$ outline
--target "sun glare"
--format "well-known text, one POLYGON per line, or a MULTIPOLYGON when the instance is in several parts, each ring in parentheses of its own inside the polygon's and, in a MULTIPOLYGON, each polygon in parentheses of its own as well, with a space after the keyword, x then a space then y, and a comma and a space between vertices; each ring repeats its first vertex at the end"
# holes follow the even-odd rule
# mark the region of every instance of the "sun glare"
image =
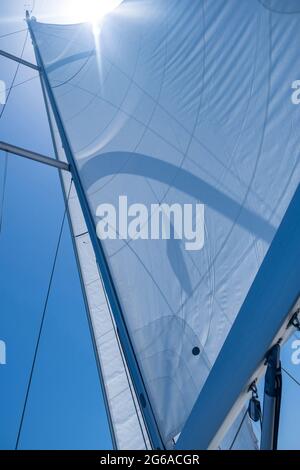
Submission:
POLYGON ((123 0, 72 0, 70 8, 70 16, 74 22, 89 22, 95 25, 99 24, 104 16, 115 9, 123 0))

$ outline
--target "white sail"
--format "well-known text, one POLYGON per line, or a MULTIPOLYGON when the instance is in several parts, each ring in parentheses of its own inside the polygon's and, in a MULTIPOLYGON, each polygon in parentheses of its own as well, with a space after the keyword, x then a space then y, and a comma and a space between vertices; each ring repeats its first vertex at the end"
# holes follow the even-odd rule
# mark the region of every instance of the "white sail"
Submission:
MULTIPOLYGON (((129 205, 140 204, 148 208, 155 204, 204 205, 204 234, 187 250, 186 240, 179 240, 174 229, 167 239, 148 239, 145 235, 128 240, 112 222, 110 229, 115 239, 101 240, 121 305, 129 335, 164 444, 171 448, 181 431, 204 384, 266 254, 299 182, 299 134, 297 130, 298 108, 292 99, 293 85, 299 73, 299 56, 296 38, 300 33, 300 15, 274 13, 267 2, 178 0, 128 0, 104 20, 97 32, 87 25, 58 26, 32 22, 33 31, 69 142, 96 227, 99 222, 99 205, 107 203, 119 210, 120 196, 126 196, 129 205)), ((150 212, 149 220, 144 217, 144 227, 152 221, 155 214, 150 212)), ((248 426, 242 431, 249 437, 248 426)))

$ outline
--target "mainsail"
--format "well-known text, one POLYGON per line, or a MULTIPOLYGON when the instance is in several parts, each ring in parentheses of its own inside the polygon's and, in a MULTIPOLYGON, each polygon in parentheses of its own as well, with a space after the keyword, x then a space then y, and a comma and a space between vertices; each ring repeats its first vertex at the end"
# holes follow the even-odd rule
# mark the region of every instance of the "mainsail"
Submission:
MULTIPOLYGON (((299 71, 299 55, 296 38, 300 36, 300 14, 293 14, 293 2, 273 1, 205 0, 127 0, 113 13, 105 17, 98 31, 85 24, 63 26, 31 22, 32 31, 71 150, 96 228, 99 221, 98 206, 104 203, 118 208, 120 196, 126 196, 129 204, 204 205, 204 242, 200 249, 189 251, 173 231, 168 239, 124 239, 114 225, 115 238, 101 242, 123 313, 127 331, 163 443, 168 448, 173 446, 187 419, 258 271, 299 183, 299 135, 297 131, 299 111, 292 99, 293 87, 299 71)), ((252 437, 247 422, 242 433, 250 448, 252 437)), ((94 255, 84 252, 84 234, 79 253, 92 260, 94 255)), ((100 282, 94 262, 91 271, 97 282, 97 296, 100 282)), ((75 230, 75 236, 87 231, 80 220, 82 232, 75 230)), ((151 212, 145 224, 155 215, 151 212)), ((89 284, 88 275, 83 283, 89 284)))

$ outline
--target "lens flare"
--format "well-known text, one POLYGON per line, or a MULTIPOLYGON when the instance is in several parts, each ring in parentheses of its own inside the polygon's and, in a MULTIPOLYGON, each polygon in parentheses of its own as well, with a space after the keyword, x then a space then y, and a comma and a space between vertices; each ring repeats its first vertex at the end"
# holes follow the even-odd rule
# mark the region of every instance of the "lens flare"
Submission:
POLYGON ((114 10, 123 0, 72 0, 70 7, 69 17, 75 22, 89 22, 93 24, 94 28, 99 24, 104 16, 114 10))

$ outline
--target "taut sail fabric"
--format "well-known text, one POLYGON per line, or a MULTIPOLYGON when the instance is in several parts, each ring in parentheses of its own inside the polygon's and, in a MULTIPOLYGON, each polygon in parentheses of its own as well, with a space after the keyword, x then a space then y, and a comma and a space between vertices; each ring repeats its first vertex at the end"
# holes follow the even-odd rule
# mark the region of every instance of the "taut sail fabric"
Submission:
MULTIPOLYGON (((119 211, 119 196, 127 196, 129 205, 142 204, 149 209, 148 225, 155 215, 150 209, 152 204, 204 205, 204 238, 196 250, 188 250, 185 241, 178 239, 175 224, 169 239, 121 238, 119 227, 110 224, 116 239, 107 239, 102 242, 122 307, 127 327, 160 431, 166 446, 171 447, 180 433, 255 277, 299 182, 299 111, 296 82, 300 77, 300 17, 297 1, 261 0, 129 0, 106 17, 98 29, 85 24, 65 26, 49 25, 33 22, 32 26, 76 162, 96 226, 99 222, 99 204, 111 204, 119 211)), ((247 421, 242 432, 241 447, 253 447, 253 439, 247 421)), ((230 376, 220 393, 220 399, 230 385, 230 376)))

